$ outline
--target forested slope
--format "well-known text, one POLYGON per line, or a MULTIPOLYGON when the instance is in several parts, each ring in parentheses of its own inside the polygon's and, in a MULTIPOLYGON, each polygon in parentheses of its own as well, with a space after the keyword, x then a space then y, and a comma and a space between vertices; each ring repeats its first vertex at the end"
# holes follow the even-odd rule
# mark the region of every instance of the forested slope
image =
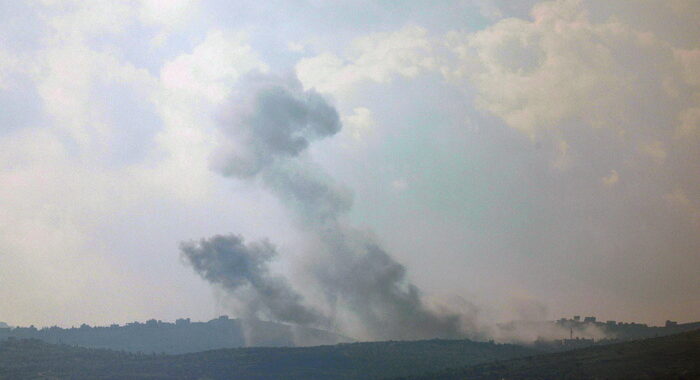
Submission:
POLYGON ((446 380, 468 379, 473 380, 510 379, 700 379, 700 330, 680 334, 601 346, 592 347, 560 353, 548 354, 446 370, 421 376, 400 379, 429 380, 435 379, 446 380))
POLYGON ((35 340, 21 340, 11 339, 0 345, 0 379, 18 379, 39 377, 81 379, 277 379, 366 379, 404 376, 440 370, 450 367, 470 365, 495 360, 503 360, 537 353, 539 352, 522 346, 476 342, 465 340, 430 340, 426 341, 357 343, 300 348, 247 348, 215 350, 181 355, 155 355, 137 354, 50 344, 35 340))

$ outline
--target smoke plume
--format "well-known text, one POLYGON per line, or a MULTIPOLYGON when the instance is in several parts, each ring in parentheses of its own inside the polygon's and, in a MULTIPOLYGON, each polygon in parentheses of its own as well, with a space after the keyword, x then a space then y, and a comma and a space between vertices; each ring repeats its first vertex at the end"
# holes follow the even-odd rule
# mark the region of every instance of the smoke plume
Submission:
POLYGON ((243 312, 245 317, 266 317, 283 322, 289 322, 305 325, 324 325, 325 319, 318 312, 302 305, 302 297, 292 289, 284 278, 271 275, 267 263, 276 256, 275 246, 266 241, 257 242, 246 245, 241 237, 234 235, 223 236, 217 235, 208 239, 181 243, 180 248, 183 255, 197 272, 209 282, 219 285, 229 292, 243 298, 247 298, 243 312))
POLYGON ((247 77, 232 98, 233 107, 224 112, 221 131, 224 135, 220 143, 219 148, 212 161, 213 168, 225 176, 252 177, 274 162, 276 158, 295 157, 306 149, 312 140, 332 135, 338 132, 341 126, 337 111, 331 106, 316 91, 304 91, 300 82, 295 78, 285 79, 256 73, 247 77))
MULTIPOLYGON (((352 206, 352 193, 314 166, 302 153, 313 140, 331 136, 339 131, 341 127, 337 111, 313 90, 305 91, 296 78, 283 78, 258 74, 245 79, 239 91, 233 96, 220 126, 222 140, 213 158, 212 168, 224 176, 240 179, 260 178, 262 184, 289 207, 304 235, 310 237, 305 259, 311 263, 305 274, 325 296, 326 307, 337 320, 332 322, 341 328, 349 322, 360 327, 358 333, 368 339, 412 339, 465 336, 460 314, 434 311, 423 302, 419 289, 407 280, 405 267, 393 259, 369 233, 364 233, 343 223, 342 217, 352 206)), ((301 305, 302 298, 283 279, 269 276, 266 264, 275 254, 269 243, 243 246, 241 238, 231 236, 201 240, 198 246, 186 242, 182 247, 184 256, 201 276, 233 293, 244 283, 253 287, 258 298, 249 299, 250 304, 263 304, 276 320, 307 324, 317 324, 324 319, 311 309, 301 305)))

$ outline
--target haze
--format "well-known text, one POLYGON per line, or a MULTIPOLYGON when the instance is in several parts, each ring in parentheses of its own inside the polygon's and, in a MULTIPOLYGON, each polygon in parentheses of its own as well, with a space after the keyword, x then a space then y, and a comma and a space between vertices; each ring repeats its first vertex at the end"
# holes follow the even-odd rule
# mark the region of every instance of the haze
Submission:
POLYGON ((0 320, 13 325, 104 325, 154 318, 208 320, 223 314, 322 327, 366 339, 419 338, 479 334, 495 321, 555 319, 573 315, 594 315, 602 319, 660 324, 669 319, 683 322, 700 321, 700 5, 697 1, 496 1, 309 1, 129 0, 0 1, 0 320))

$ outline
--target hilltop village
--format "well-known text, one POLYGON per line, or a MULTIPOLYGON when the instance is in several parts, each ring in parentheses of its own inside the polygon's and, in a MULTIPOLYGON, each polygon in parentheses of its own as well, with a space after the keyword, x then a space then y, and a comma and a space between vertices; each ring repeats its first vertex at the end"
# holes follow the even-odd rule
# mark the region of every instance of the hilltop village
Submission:
POLYGON ((92 327, 86 324, 74 328, 47 327, 38 329, 34 326, 13 328, 0 326, 0 341, 13 338, 18 339, 36 339, 51 343, 96 348, 103 348, 132 352, 178 354, 222 348, 251 347, 249 346, 286 347, 332 344, 351 341, 350 339, 325 331, 309 328, 256 320, 231 319, 226 315, 206 322, 191 322, 189 318, 178 319, 173 323, 152 319, 144 323, 133 322, 123 325, 113 324, 109 326, 100 326, 92 327))
POLYGON ((553 348, 570 349, 601 344, 607 344, 669 335, 693 330, 700 329, 700 322, 687 323, 681 324, 675 321, 667 320, 663 326, 649 326, 643 323, 615 321, 615 320, 598 321, 595 316, 582 317, 577 315, 570 319, 562 318, 553 323, 564 331, 568 331, 568 336, 560 339, 538 339, 535 344, 536 346, 553 348), (593 335, 599 335, 598 339, 593 335))
MULTIPOLYGON (((86 324, 71 328, 51 327, 37 328, 33 326, 25 327, 12 327, 0 322, 0 342, 9 339, 37 339, 50 343, 133 352, 178 354, 222 348, 251 347, 289 347, 334 344, 354 341, 350 338, 330 332, 298 326, 255 320, 232 319, 225 315, 207 322, 193 322, 188 318, 178 319, 173 323, 152 319, 145 322, 133 322, 123 325, 97 326, 93 327, 86 324)), ((534 335, 529 342, 540 348, 548 350, 565 350, 589 346, 668 335, 700 328, 700 322, 681 324, 668 320, 664 326, 650 326, 641 323, 608 321, 602 322, 591 316, 587 317, 574 316, 570 319, 564 318, 554 321, 530 322, 516 322, 498 326, 505 331, 518 329, 532 331, 534 335)))

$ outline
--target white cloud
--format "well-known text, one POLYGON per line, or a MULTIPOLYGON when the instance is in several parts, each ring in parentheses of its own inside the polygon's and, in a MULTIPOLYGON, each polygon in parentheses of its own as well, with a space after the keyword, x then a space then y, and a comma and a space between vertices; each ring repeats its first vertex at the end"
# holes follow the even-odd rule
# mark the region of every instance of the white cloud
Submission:
MULTIPOLYGON (((552 249, 549 256, 564 263, 572 259, 577 269, 589 266, 589 271, 580 277, 583 281, 597 282, 607 292, 626 293, 620 282, 639 281, 634 289, 641 289, 656 278, 666 278, 666 287, 664 291, 651 287, 660 301, 697 287, 697 279, 688 273, 698 270, 691 258, 698 247, 698 202, 700 198, 700 179, 697 175, 699 90, 697 33, 690 38, 678 38, 674 31, 696 28, 686 17, 666 14, 666 4, 651 2, 595 2, 562 0, 541 2, 532 9, 529 18, 507 18, 476 32, 451 32, 446 40, 456 59, 447 77, 451 82, 474 91, 480 110, 497 117, 507 126, 530 139, 534 149, 524 157, 534 160, 540 157, 559 170, 534 178, 531 183, 544 216, 541 231, 533 235, 531 229, 514 245, 521 247, 529 245, 542 252, 552 249), (631 265, 653 263, 655 273, 642 281, 631 265)), ((678 301, 668 301, 679 310, 693 303, 688 298, 678 296, 678 301)), ((697 2, 680 2, 693 9, 698 10, 697 2)), ((528 229, 535 227, 539 222, 528 222, 528 229)), ((630 292, 624 296, 638 297, 630 292)))
POLYGON ((167 40, 172 32, 187 25, 187 22, 197 16, 198 14, 200 0, 140 0, 140 6, 137 11, 141 22, 146 25, 159 27, 159 29, 150 41, 153 46, 162 46, 167 40))
POLYGON ((700 107, 693 107, 685 110, 680 113, 679 118, 679 124, 677 128, 676 135, 677 138, 693 138, 697 139, 700 134, 700 107))
POLYGON ((660 141, 647 141, 639 144, 639 151, 653 159, 656 163, 661 164, 666 160, 667 154, 664 144, 660 141))
POLYGON ((481 15, 490 20, 497 20, 503 17, 503 13, 496 5, 492 0, 476 0, 475 2, 478 7, 479 11, 481 15))
POLYGON ((161 90, 156 98, 157 110, 164 123, 164 127, 157 137, 157 142, 167 157, 153 174, 155 180, 168 187, 173 183, 178 183, 175 189, 180 197, 187 199, 203 197, 206 193, 210 174, 208 167, 208 161, 214 138, 212 125, 217 106, 225 100, 241 75, 255 70, 266 71, 267 67, 247 43, 244 35, 215 30, 209 32, 204 40, 189 53, 185 53, 164 64, 160 72, 161 90), (188 173, 190 181, 182 184, 180 177, 182 173, 188 173))
POLYGON ((304 44, 300 42, 289 42, 287 45, 288 50, 299 53, 304 52, 306 48, 305 44, 304 44))
POLYGON ((676 187, 673 191, 664 195, 664 199, 673 204, 679 206, 684 207, 688 207, 691 203, 687 196, 682 188, 676 187))
MULTIPOLYGON (((138 19, 138 2, 75 2, 48 2, 49 8, 41 11, 49 31, 41 40, 40 47, 21 56, 0 49, 0 91, 6 74, 14 70, 21 58, 23 72, 29 75, 46 118, 45 122, 24 129, 7 131, 0 141, 0 220, 0 246, 5 264, 0 269, 0 277, 7 280, 0 294, 4 318, 13 323, 46 325, 57 323, 103 323, 150 318, 165 301, 148 304, 148 297, 171 297, 174 293, 155 295, 163 290, 152 286, 152 281, 168 284, 170 278, 138 276, 139 269, 126 265, 142 255, 114 250, 127 236, 112 236, 111 229, 128 219, 137 228, 147 214, 167 203, 179 209, 203 203, 211 190, 210 173, 207 163, 211 134, 209 129, 216 104, 225 98, 239 76, 251 70, 266 68, 240 34, 212 31, 190 52, 184 53, 165 63, 159 76, 126 61, 113 43, 95 49, 92 37, 105 33, 121 33, 138 19), (139 142, 148 141, 143 157, 125 164, 112 162, 111 151, 130 148, 115 138, 121 134, 139 142), (124 98, 132 96, 137 104, 124 106, 129 112, 142 107, 153 119, 135 118, 137 125, 126 125, 114 115, 124 98), (125 93, 110 93, 114 87, 125 93)), ((152 257, 142 257, 142 263, 158 261, 152 257)), ((177 255, 167 258, 177 267, 177 255)), ((164 28, 175 18, 161 20, 164 28)))
POLYGON ((197 11, 200 0, 141 0, 141 6, 139 10, 140 19, 147 24, 152 24, 164 26, 168 28, 176 27, 181 25, 197 11))
POLYGON ((45 10, 48 15, 48 23, 56 34, 52 37, 65 38, 85 38, 90 35, 102 33, 117 33, 123 31, 125 27, 136 19, 136 10, 131 1, 91 0, 68 0, 66 1, 43 1, 48 6, 45 10))
POLYGON ((353 114, 342 117, 343 127, 343 133, 349 134, 351 138, 357 142, 362 142, 366 139, 368 135, 372 133, 372 128, 375 123, 371 110, 365 107, 358 107, 353 109, 353 114))
POLYGON ((60 140, 49 129, 26 129, 4 138, 0 143, 0 206, 4 210, 0 215, 0 249, 3 253, 3 264, 0 274, 5 281, 0 294, 3 305, 3 316, 19 323, 53 324, 68 321, 90 320, 105 323, 116 320, 123 320, 134 314, 141 315, 141 296, 135 287, 146 284, 121 270, 94 239, 104 218, 118 218, 135 205, 132 198, 143 190, 134 189, 136 183, 114 173, 95 172, 89 163, 82 165, 73 162, 60 140), (133 284, 134 288, 124 287, 125 282, 133 284))
POLYGON ((184 26, 192 18, 198 14, 200 0, 132 0, 124 1, 102 0, 66 0, 64 1, 42 1, 48 22, 60 38, 83 38, 103 34, 118 34, 125 31, 129 27, 139 23, 155 28, 152 44, 162 44, 174 30, 184 26))
POLYGON ((695 202, 689 198, 685 190, 681 186, 677 186, 670 192, 664 194, 663 198, 668 204, 690 216, 693 223, 700 228, 700 206, 695 202))
POLYGON ((613 186, 618 183, 619 179, 619 175, 617 171, 613 169, 613 170, 610 171, 609 175, 604 177, 601 179, 602 183, 606 186, 613 186))
POLYGON ((461 37, 457 33, 451 36, 453 49, 463 61, 455 73, 459 76, 468 76, 477 87, 480 96, 479 101, 484 108, 501 117, 511 126, 533 137, 543 133, 571 117, 585 117, 592 121, 596 118, 606 118, 615 102, 614 98, 623 97, 627 91, 623 67, 616 65, 612 47, 630 43, 635 44, 634 35, 618 25, 594 25, 588 22, 585 14, 572 2, 543 3, 533 9, 533 22, 514 18, 505 19, 482 31, 461 37))
POLYGON ((675 54, 676 58, 682 66, 684 76, 688 84, 696 86, 700 86, 700 49, 685 50, 681 49, 676 49, 675 54))
POLYGON ((14 55, 0 49, 0 90, 7 88, 6 78, 12 73, 17 70, 18 61, 14 55))
POLYGON ((405 179, 401 178, 402 179, 396 179, 391 182, 391 186, 394 191, 398 192, 402 192, 408 189, 409 185, 407 181, 405 179))
POLYGON ((104 149, 108 141, 111 128, 114 128, 105 117, 103 111, 93 99, 98 85, 115 84, 129 86, 138 92, 147 94, 153 90, 156 82, 146 70, 137 68, 130 64, 122 62, 115 56, 107 52, 98 52, 90 49, 82 43, 71 40, 54 40, 46 49, 38 53, 38 59, 32 76, 37 84, 37 89, 47 111, 56 122, 56 127, 65 130, 80 145, 84 148, 104 149))
POLYGON ((245 36, 241 34, 227 33, 219 30, 209 32, 203 42, 196 46, 191 54, 183 54, 166 63, 161 70, 160 77, 163 84, 168 90, 187 93, 194 97, 204 97, 207 101, 220 102, 227 96, 233 83, 237 80, 239 76, 251 70, 266 70, 266 68, 252 51, 251 47, 245 43, 245 36))
POLYGON ((104 104, 95 100, 96 90, 103 84, 118 84, 148 96, 156 82, 148 73, 120 60, 113 53, 93 51, 86 46, 86 34, 100 30, 114 32, 124 25, 118 20, 102 26, 97 13, 115 11, 114 17, 119 17, 119 11, 108 5, 103 9, 78 7, 74 13, 61 11, 53 18, 48 19, 51 35, 45 37, 41 48, 22 57, 23 71, 30 76, 48 118, 47 122, 8 133, 0 143, 0 197, 2 205, 0 244, 6 262, 0 273, 7 281, 0 294, 6 315, 20 323, 32 322, 45 325, 59 322, 89 320, 105 323, 141 313, 141 296, 135 287, 146 284, 119 269, 95 238, 105 221, 119 216, 148 197, 149 192, 124 169, 108 169, 99 166, 105 159, 101 156, 113 147, 112 135, 119 127, 105 115, 104 104), (132 283, 134 288, 125 287, 123 283, 132 283), (98 20, 83 20, 94 15, 98 20))
POLYGON ((447 42, 459 60, 449 74, 450 79, 467 78, 477 91, 477 104, 534 140, 551 141, 556 150, 561 151, 560 140, 569 143, 568 150, 576 156, 589 148, 577 145, 584 133, 603 135, 662 164, 667 154, 669 142, 675 133, 686 133, 693 129, 693 105, 697 55, 694 50, 678 50, 651 33, 638 30, 614 17, 602 22, 594 22, 581 1, 551 1, 538 4, 531 11, 532 20, 514 18, 504 19, 485 29, 474 33, 451 33, 447 42), (678 118, 681 122, 678 132, 674 132, 678 118))
POLYGON ((364 36, 353 41, 352 46, 343 58, 331 53, 323 53, 314 57, 301 59, 296 66, 297 75, 306 88, 314 88, 321 92, 336 93, 346 91, 355 85, 364 81, 373 81, 379 83, 387 83, 397 76, 401 76, 411 78, 426 70, 433 70, 439 67, 433 51, 433 45, 429 38, 426 29, 414 26, 410 26, 391 33, 376 33, 364 36))
POLYGON ((559 140, 555 145, 555 159, 553 163, 553 166, 558 169, 563 170, 567 168, 571 164, 570 150, 570 146, 567 142, 563 140, 559 140))
MULTIPOLYGON (((676 33, 693 29, 668 17, 664 9, 692 18, 698 2, 675 0, 670 4, 562 1, 541 3, 527 19, 505 18, 479 32, 459 31, 438 39, 426 29, 411 26, 386 33, 373 33, 299 61, 295 68, 305 85, 337 96, 345 127, 340 135, 309 154, 326 153, 323 165, 357 187, 359 199, 376 202, 378 192, 398 193, 413 187, 411 204, 434 213, 434 220, 446 220, 438 239, 429 218, 400 218, 409 222, 395 223, 406 203, 387 204, 386 221, 366 219, 367 224, 390 225, 408 249, 397 251, 409 258, 421 251, 405 243, 405 228, 416 221, 427 226, 413 241, 436 242, 455 255, 442 254, 443 269, 455 268, 454 260, 473 259, 473 270, 488 273, 488 259, 475 259, 483 251, 494 252, 496 267, 524 276, 540 273, 583 280, 615 293, 632 288, 656 290, 648 279, 673 274, 654 300, 689 311, 694 304, 666 300, 679 293, 691 299, 697 280, 677 274, 698 272, 692 254, 697 246, 699 188, 697 173, 700 85, 698 33, 676 33), (450 223, 444 215, 460 204, 478 203, 479 223, 450 223), (537 143, 523 148, 522 136, 492 124, 493 118, 474 112, 464 93, 477 95, 479 107, 537 143), (446 70, 446 41, 455 58, 447 76, 449 83, 429 84, 429 103, 422 86, 435 78, 422 73, 446 70), (459 134, 440 125, 466 119, 481 133, 459 134), (474 235, 474 245, 460 239, 471 225, 483 230, 485 238, 474 235), (399 93, 396 86, 377 86, 401 79, 401 89, 414 85, 406 79, 420 77, 420 85, 399 93), (445 188, 421 196, 430 182, 445 188), (491 251, 489 238, 505 248, 491 251), (687 212, 695 216, 696 225, 688 225, 687 212), (378 165, 361 166, 369 159, 378 165), (601 13, 595 7, 613 8, 601 13)), ((175 226, 204 226, 186 239, 219 227, 225 233, 236 218, 261 236, 271 225, 276 232, 290 228, 270 200, 252 206, 249 215, 210 215, 211 205, 248 204, 249 198, 266 197, 251 189, 242 202, 221 183, 209 172, 209 148, 216 145, 212 114, 245 72, 267 69, 243 34, 208 29, 197 0, 46 1, 38 23, 51 31, 30 41, 40 49, 22 55, 0 48, 0 87, 15 84, 13 72, 30 76, 28 103, 38 96, 43 120, 24 130, 3 130, 0 148, 0 246, 5 264, 0 272, 7 285, 0 292, 4 313, 25 323, 86 322, 159 316, 149 297, 173 304, 176 291, 160 296, 161 287, 191 285, 187 278, 170 279, 165 273, 134 278, 146 261, 162 254, 169 270, 176 271, 180 263, 165 246, 178 237, 175 226), (112 114, 124 96, 111 92, 110 86, 119 86, 153 117, 130 130, 112 114), (127 164, 113 163, 108 151, 127 148, 115 138, 120 132, 150 143, 143 156, 127 164), (148 39, 164 49, 151 48, 148 58, 138 57, 148 39), (136 240, 132 253, 109 239, 136 240), (182 219, 158 214, 164 202, 182 219), (126 232, 112 230, 123 219, 126 232), (153 239, 148 228, 167 237, 153 239), (108 302, 99 297, 103 294, 115 295, 108 302), (254 218, 258 214, 281 216, 254 218)), ((276 36, 252 35, 256 47, 281 49, 270 54, 277 68, 302 54, 314 54, 315 24, 307 30, 276 36)), ((526 5, 486 0, 478 3, 484 16, 496 20, 526 5)), ((322 37, 324 41, 342 41, 365 27, 322 37)), ((484 282, 461 283, 465 273, 455 269, 455 288, 484 282)), ((648 300, 633 300, 630 314, 643 310, 648 300)), ((182 297, 207 298, 186 289, 182 297)), ((288 241, 298 238, 288 230, 288 241)))

